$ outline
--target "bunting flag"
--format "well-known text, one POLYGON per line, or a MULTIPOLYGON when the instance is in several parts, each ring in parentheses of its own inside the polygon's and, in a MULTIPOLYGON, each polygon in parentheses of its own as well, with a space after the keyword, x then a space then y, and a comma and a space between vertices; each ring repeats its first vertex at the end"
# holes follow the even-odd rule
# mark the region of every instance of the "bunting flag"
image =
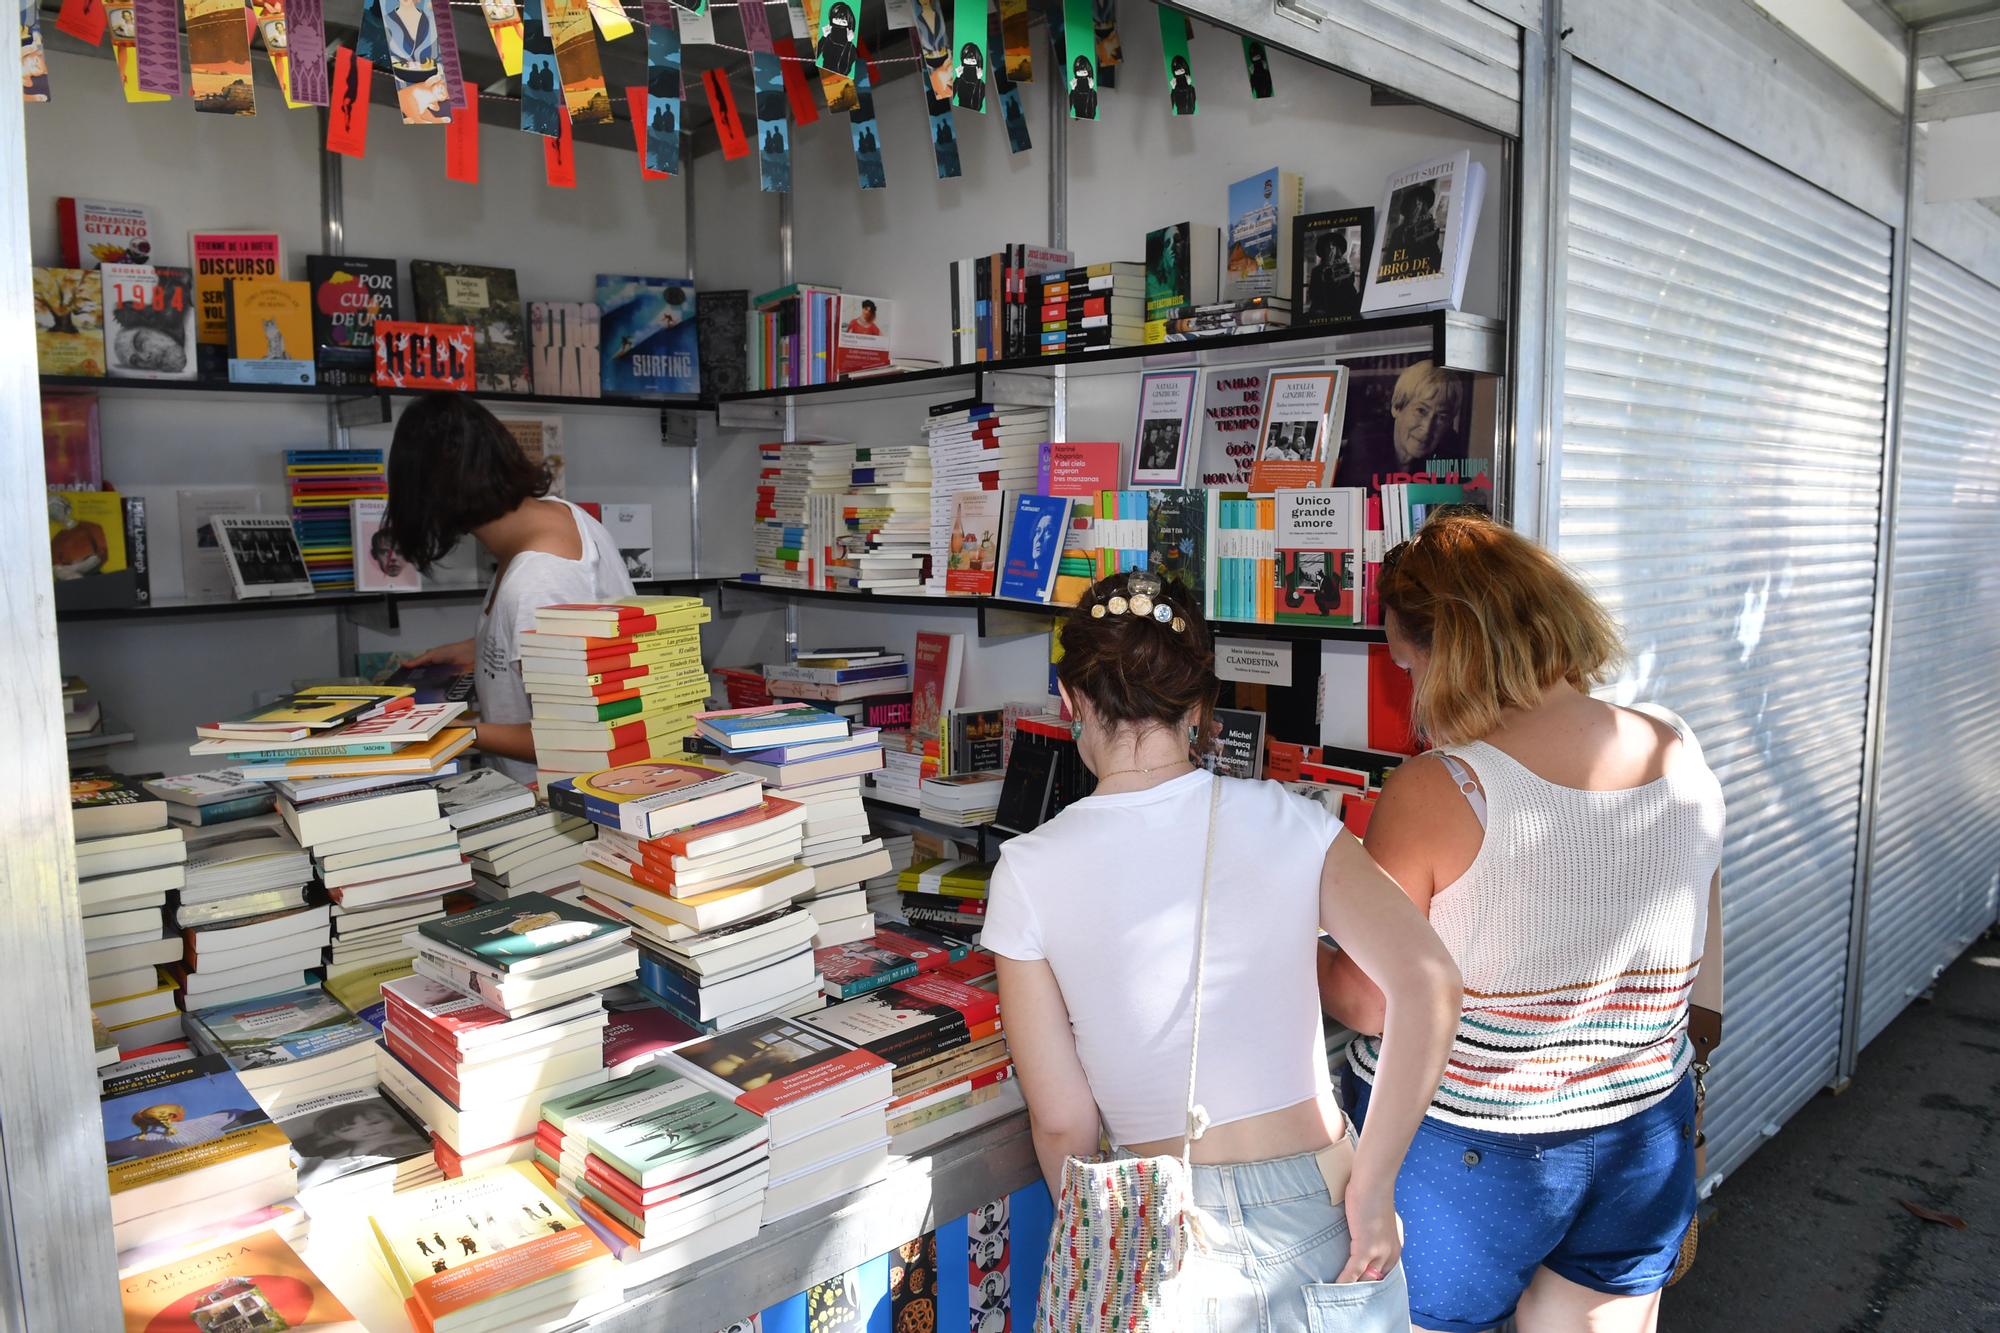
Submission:
POLYGON ((1027 0, 999 0, 999 24, 1006 77, 1012 82, 1027 82, 1033 80, 1033 68, 1027 0))
POLYGON ((1241 39, 1247 75, 1253 98, 1258 100, 1269 99, 1273 94, 1273 84, 1268 53, 1263 43, 1254 40, 1246 36, 1241 39))
POLYGON ((457 44, 455 23, 448 0, 439 0, 433 10, 441 16, 438 26, 438 62, 453 113, 467 106, 470 100, 462 72, 457 44))
POLYGON ((284 0, 251 0, 246 11, 253 16, 258 33, 262 38, 270 65, 288 107, 294 109, 307 105, 296 98, 291 89, 287 25, 284 0))
POLYGON ((704 4, 697 9, 677 4, 677 18, 680 35, 683 46, 698 45, 715 45, 715 39, 713 15, 704 4))
POLYGON ((953 34, 948 6, 956 0, 915 0, 913 42, 928 74, 929 98, 933 101, 949 101, 953 94, 953 34))
POLYGON ((952 96, 956 107, 985 115, 987 85, 985 44, 988 34, 987 0, 954 0, 953 41, 956 45, 952 75, 952 96))
MULTIPOLYGON (((440 63, 440 44, 433 0, 379 0, 382 37, 403 123, 410 124, 445 124, 451 119, 452 103, 440 63)), ((448 15, 448 0, 440 0, 445 6, 448 15)))
POLYGON ((870 64, 865 57, 855 62, 853 83, 856 91, 856 105, 849 113, 851 139, 855 155, 860 189, 886 189, 886 175, 872 92, 873 83, 870 64))
POLYGON ((751 0, 739 6, 738 13, 751 54, 754 102, 761 189, 766 192, 787 193, 791 187, 790 132, 782 62, 774 49, 768 18, 760 0, 751 0))
POLYGON ((1117 27, 1116 6, 1118 0, 1090 0, 1092 16, 1092 34, 1099 73, 1100 87, 1115 87, 1115 68, 1122 61, 1122 46, 1117 27))
POLYGON ((719 146, 725 160, 733 160, 748 155, 749 149, 731 87, 724 71, 719 68, 711 68, 703 72, 703 84, 718 137, 719 146))
POLYGON ((577 183, 571 123, 566 107, 559 107, 559 134, 543 139, 546 184, 558 188, 575 188, 577 183))
POLYGON ((1171 112, 1174 116, 1194 116, 1198 108, 1190 48, 1193 24, 1184 14, 1161 5, 1157 9, 1161 34, 1163 55, 1168 81, 1171 112))
POLYGON ((140 83, 140 67, 133 0, 107 0, 104 6, 114 59, 118 68, 125 101, 129 103, 160 102, 171 100, 169 94, 144 90, 140 83))
POLYGON ((381 7, 373 0, 364 0, 354 46, 356 58, 378 68, 386 64, 388 58, 386 33, 381 7))
POLYGON ((542 20, 542 0, 522 0, 523 76, 521 86, 521 130, 553 138, 561 133, 559 112, 563 103, 563 92, 553 44, 542 20))
POLYGON ((626 15, 619 0, 587 0, 590 13, 605 41, 615 41, 631 33, 635 26, 626 15))
POLYGON ((789 58, 781 56, 783 84, 793 120, 800 126, 815 124, 819 116, 819 110, 813 98, 805 71, 813 67, 813 60, 808 46, 804 39, 794 37, 787 39, 792 50, 789 58))
POLYGON ((883 0, 884 26, 886 31, 913 30, 917 25, 914 0, 883 0))
POLYGON ((174 0, 134 0, 134 30, 138 68, 138 86, 145 92, 175 96, 183 92, 180 58, 180 40, 178 12, 174 0))
POLYGON ((359 57, 353 49, 343 45, 336 50, 332 83, 326 145, 327 151, 357 158, 365 157, 373 63, 359 57))
POLYGON ((447 131, 446 175, 450 181, 477 185, 480 174, 479 132, 480 114, 479 98, 476 94, 468 96, 463 107, 456 107, 447 131))
POLYGON ((854 70, 859 39, 858 30, 859 0, 804 0, 807 33, 812 41, 824 98, 829 112, 852 112, 858 99, 854 70), (836 8, 852 14, 854 31, 850 34, 848 21, 830 22, 829 15, 836 8), (844 52, 836 48, 844 43, 849 47, 844 52), (828 51, 829 42, 837 49, 828 51))
POLYGON ((287 0, 285 7, 289 76, 289 91, 293 100, 302 105, 327 106, 329 98, 328 76, 322 0, 287 0))
POLYGON ((243 0, 184 0, 191 89, 197 111, 214 114, 249 115, 256 112, 243 0))
POLYGON ((489 34, 493 42, 504 73, 513 76, 522 74, 523 50, 523 28, 520 10, 515 0, 482 0, 481 9, 489 34))
POLYGON ((639 148, 643 170, 660 175, 677 175, 680 171, 683 82, 681 46, 674 0, 643 0, 643 17, 647 27, 647 80, 643 105, 637 98, 632 99, 635 126, 643 127, 639 132, 639 148))
POLYGON ((958 178, 962 173, 961 159, 954 126, 952 104, 948 96, 942 97, 934 95, 932 82, 928 79, 919 79, 918 83, 925 101, 936 170, 938 179, 958 178))
POLYGON ((104 5, 98 0, 63 0, 55 25, 58 30, 91 46, 100 45, 107 30, 108 23, 104 5))
POLYGON ((567 111, 573 124, 607 124, 613 119, 612 105, 603 71, 587 0, 542 0, 543 12, 550 31, 567 111))
POLYGON ((1068 112, 1070 118, 1095 120, 1098 115, 1099 89, 1099 69, 1093 57, 1097 48, 1092 0, 1064 0, 1063 46, 1068 63, 1066 74, 1068 112))
POLYGON ((23 102, 46 102, 50 100, 50 88, 45 47, 41 31, 39 0, 20 0, 20 52, 23 102))
POLYGON ((634 131, 636 154, 642 179, 649 180, 670 179, 670 173, 654 169, 648 163, 648 89, 639 85, 628 85, 625 90, 628 104, 628 115, 634 131))
POLYGON ((1009 61, 1003 56, 996 58, 994 53, 1003 50, 1003 20, 996 16, 989 27, 989 64, 992 70, 995 89, 999 95, 1004 124, 1007 132, 1010 153, 1016 154, 1030 150, 1033 145, 1020 92, 1009 71, 1009 61))

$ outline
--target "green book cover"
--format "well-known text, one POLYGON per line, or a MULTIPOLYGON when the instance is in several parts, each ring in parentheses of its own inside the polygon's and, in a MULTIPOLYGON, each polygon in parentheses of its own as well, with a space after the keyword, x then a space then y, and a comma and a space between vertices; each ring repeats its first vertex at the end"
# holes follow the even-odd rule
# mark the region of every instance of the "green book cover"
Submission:
POLYGON ((421 924, 422 936, 503 972, 577 944, 626 929, 612 921, 541 893, 526 893, 509 900, 421 924))
POLYGON ((734 1101, 708 1089, 697 1089, 687 1096, 666 1103, 590 1136, 590 1150, 631 1180, 674 1179, 697 1170, 718 1157, 730 1156, 732 1145, 749 1145, 765 1124, 761 1116, 737 1106, 734 1101))
POLYGON ((1199 488, 1169 488, 1150 491, 1148 514, 1148 567, 1165 581, 1180 583, 1189 605, 1199 602, 1203 597, 1205 573, 1206 492, 1199 488))
POLYGON ((529 357, 530 341, 516 274, 514 269, 411 259, 410 274, 418 321, 464 325, 473 330, 475 384, 480 392, 529 392, 533 390, 529 357))
MULTIPOLYGON (((616 1107, 633 1098, 679 1080, 679 1076, 661 1066, 653 1065, 624 1076, 544 1102, 541 1111, 541 1119, 567 1138, 574 1122, 616 1113, 616 1107)), ((586 1128, 580 1122, 576 1128, 586 1128)))

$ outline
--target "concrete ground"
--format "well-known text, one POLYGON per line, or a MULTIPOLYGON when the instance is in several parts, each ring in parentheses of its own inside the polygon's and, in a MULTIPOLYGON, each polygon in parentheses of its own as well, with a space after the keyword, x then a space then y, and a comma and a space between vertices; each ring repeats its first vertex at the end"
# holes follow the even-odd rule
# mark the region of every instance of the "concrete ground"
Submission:
POLYGON ((1990 937, 1977 944, 1941 977, 1932 999, 1914 1004, 1861 1053, 1858 1073, 1845 1094, 1815 1098, 1717 1190, 1714 1223, 1703 1230, 1696 1264, 1688 1278, 1665 1294, 1661 1327, 1669 1333, 1812 1330, 1816 1332, 2000 1330, 2000 1018, 2000 941, 1990 937), (1963 1230, 1918 1218, 1902 1206, 1902 1200, 1964 1220, 1963 1230))

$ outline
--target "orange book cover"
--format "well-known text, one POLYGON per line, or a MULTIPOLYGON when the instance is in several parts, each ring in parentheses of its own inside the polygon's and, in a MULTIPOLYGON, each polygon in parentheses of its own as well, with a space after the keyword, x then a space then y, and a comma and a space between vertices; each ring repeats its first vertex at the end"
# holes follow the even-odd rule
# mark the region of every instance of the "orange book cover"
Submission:
POLYGON ((227 1329, 288 1329, 298 1333, 366 1333, 362 1327, 281 1236, 267 1230, 127 1276, 120 1284, 125 1333, 199 1333, 227 1329))

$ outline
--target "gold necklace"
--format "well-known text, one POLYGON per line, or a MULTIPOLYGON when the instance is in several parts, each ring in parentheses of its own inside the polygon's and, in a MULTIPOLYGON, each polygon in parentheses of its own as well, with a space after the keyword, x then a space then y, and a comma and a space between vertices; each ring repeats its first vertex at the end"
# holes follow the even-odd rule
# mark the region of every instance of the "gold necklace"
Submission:
POLYGON ((1135 774, 1148 777, 1155 772, 1185 764, 1192 766, 1192 761, 1185 759, 1179 759, 1148 768, 1130 768, 1097 775, 1097 782, 1101 784, 1108 779, 1119 776, 1135 774))

